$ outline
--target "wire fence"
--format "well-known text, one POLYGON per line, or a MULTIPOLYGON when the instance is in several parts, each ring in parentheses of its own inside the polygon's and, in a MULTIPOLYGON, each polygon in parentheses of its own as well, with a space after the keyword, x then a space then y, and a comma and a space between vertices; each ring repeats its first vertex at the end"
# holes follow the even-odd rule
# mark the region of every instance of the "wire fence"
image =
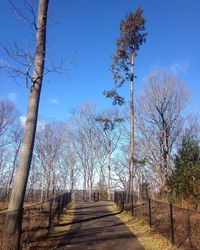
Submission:
MULTIPOLYGON (((48 189, 50 190, 43 189, 27 188, 26 191, 24 199, 24 202, 29 203, 38 203, 43 201, 44 200, 48 200, 52 197, 56 197, 61 195, 65 193, 65 190, 58 190, 48 189)), ((0 187, 0 204, 3 203, 8 203, 9 201, 12 190, 11 187, 9 190, 4 188, 0 187)), ((1 206, 0 208, 1 210, 1 206)))
POLYGON ((150 198, 138 205, 134 203, 134 196, 127 197, 124 192, 115 192, 114 201, 120 210, 124 209, 125 210, 132 214, 132 216, 141 218, 160 233, 167 238, 171 240, 172 244, 176 244, 177 246, 186 249, 200 249, 200 212, 190 210, 179 207, 171 203, 155 200, 150 198))
POLYGON ((0 249, 6 250, 8 249, 12 249, 12 244, 17 244, 19 249, 37 249, 37 239, 45 237, 58 222, 63 211, 71 201, 71 193, 69 192, 44 202, 24 207, 22 211, 23 220, 22 221, 22 229, 17 231, 17 232, 12 239, 6 235, 6 220, 8 213, 12 213, 11 215, 15 215, 16 211, 8 212, 0 212, 0 249))

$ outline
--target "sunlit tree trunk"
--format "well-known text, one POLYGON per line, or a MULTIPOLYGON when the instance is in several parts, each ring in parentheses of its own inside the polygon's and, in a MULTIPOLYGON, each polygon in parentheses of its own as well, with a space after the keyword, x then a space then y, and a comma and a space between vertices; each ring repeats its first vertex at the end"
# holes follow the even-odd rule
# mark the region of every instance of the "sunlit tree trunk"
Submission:
MULTIPOLYGON (((129 194, 132 195, 133 195, 133 185, 134 169, 134 99, 133 101, 134 95, 134 54, 132 54, 131 57, 131 72, 130 89, 130 144, 129 166, 129 175, 128 192, 128 197, 129 197, 129 194)), ((129 202, 129 198, 128 199, 128 203, 129 202)))
MULTIPOLYGON (((43 75, 45 57, 46 43, 46 30, 47 18, 48 4, 49 0, 39 0, 38 5, 37 29, 36 36, 36 49, 32 82, 29 95, 28 104, 27 116, 22 146, 20 152, 19 162, 17 172, 15 178, 11 196, 8 211, 10 212, 14 210, 17 212, 13 213, 8 213, 7 220, 7 224, 6 233, 8 238, 12 237, 13 235, 17 234, 21 227, 22 218, 21 215, 27 183, 30 167, 31 163, 35 137, 39 104, 43 75)), ((17 249, 17 242, 13 241, 12 249, 17 249)))
POLYGON ((111 141, 109 141, 108 150, 108 200, 112 199, 111 198, 111 189, 110 191, 111 187, 111 141))

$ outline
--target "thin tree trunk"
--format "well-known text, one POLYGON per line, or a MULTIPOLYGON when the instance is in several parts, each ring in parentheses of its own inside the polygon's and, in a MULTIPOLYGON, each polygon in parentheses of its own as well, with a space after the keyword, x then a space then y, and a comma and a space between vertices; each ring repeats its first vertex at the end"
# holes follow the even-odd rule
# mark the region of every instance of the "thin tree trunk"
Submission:
POLYGON ((133 185, 134 167, 134 103, 133 99, 134 95, 134 54, 132 54, 131 61, 131 73, 130 90, 130 154, 129 159, 130 163, 129 170, 130 174, 129 175, 129 192, 132 196, 133 194, 133 185))
POLYGON ((110 195, 111 191, 110 189, 111 187, 111 141, 109 141, 108 150, 108 199, 109 201, 111 197, 111 193, 110 195))
POLYGON ((86 181, 87 177, 85 173, 84 175, 83 188, 84 192, 83 190, 84 196, 84 201, 87 201, 87 190, 86 181))
POLYGON ((40 175, 41 173, 41 187, 40 200, 41 204, 43 202, 44 188, 44 178, 43 167, 41 164, 41 168, 40 171, 41 169, 40 175))
POLYGON ((10 179, 8 189, 8 193, 10 197, 10 193, 11 185, 13 181, 14 174, 17 163, 17 161, 19 150, 21 145, 21 141, 20 143, 17 147, 16 151, 15 152, 14 158, 12 166, 12 170, 10 179))
MULTIPOLYGON (((23 206, 24 199, 28 178, 32 157, 37 121, 38 112, 40 95, 42 83, 44 66, 45 57, 46 41, 46 28, 47 18, 48 4, 49 0, 39 0, 38 7, 37 29, 36 38, 36 51, 34 64, 34 68, 32 80, 32 84, 29 95, 28 104, 27 116, 22 147, 21 147, 18 167, 13 187, 9 205, 8 210, 7 223, 6 233, 8 238, 14 235, 19 233, 21 227, 22 219, 21 214, 23 206), (14 210, 16 211, 14 213, 10 212, 14 210)), ((12 249, 17 249, 17 243, 15 240, 13 243, 12 249)))

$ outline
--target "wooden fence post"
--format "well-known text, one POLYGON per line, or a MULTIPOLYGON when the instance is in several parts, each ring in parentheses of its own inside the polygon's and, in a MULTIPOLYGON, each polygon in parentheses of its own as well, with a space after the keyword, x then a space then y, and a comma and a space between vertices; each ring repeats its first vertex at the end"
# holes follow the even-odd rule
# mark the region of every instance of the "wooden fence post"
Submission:
POLYGON ((64 195, 62 195, 62 208, 61 212, 63 213, 64 207, 65 206, 64 199, 64 195))
POLYGON ((52 217, 52 211, 53 199, 50 200, 49 209, 49 215, 48 228, 48 233, 51 227, 52 217))
POLYGON ((131 214, 133 217, 134 213, 133 208, 134 210, 133 205, 133 192, 131 195, 131 214))
POLYGON ((121 211, 124 211, 124 205, 125 197, 124 199, 125 195, 123 191, 122 196, 122 207, 121 211))
POLYGON ((57 198, 57 219, 59 222, 60 214, 61 210, 60 212, 61 209, 60 196, 57 198))
POLYGON ((66 196, 66 206, 69 202, 69 193, 67 191, 66 196))
POLYGON ((117 206, 119 209, 119 193, 117 193, 117 206))
POLYGON ((20 215, 21 219, 20 217, 21 224, 19 225, 18 232, 18 240, 17 249, 20 250, 21 248, 20 244, 21 246, 21 241, 22 229, 23 217, 24 209, 23 206, 20 213, 20 215))
POLYGON ((150 228, 152 225, 152 213, 151 209, 152 211, 151 206, 151 198, 148 199, 149 211, 149 224, 150 228))
POLYGON ((169 204, 170 208, 170 221, 171 235, 171 241, 173 245, 174 243, 174 228, 173 213, 173 208, 172 203, 169 204))

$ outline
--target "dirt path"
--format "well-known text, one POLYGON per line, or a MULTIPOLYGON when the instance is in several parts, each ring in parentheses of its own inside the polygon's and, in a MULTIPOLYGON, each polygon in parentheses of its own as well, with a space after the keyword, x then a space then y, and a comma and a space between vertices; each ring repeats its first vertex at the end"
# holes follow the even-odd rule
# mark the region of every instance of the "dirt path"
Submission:
POLYGON ((108 206, 112 206, 112 203, 106 202, 98 202, 94 203, 79 203, 74 212, 75 214, 72 223, 68 232, 63 232, 62 228, 63 228, 70 224, 63 221, 58 225, 56 229, 57 233, 53 233, 49 239, 51 243, 48 247, 48 249, 57 249, 84 250, 88 249, 93 250, 140 250, 144 249, 133 233, 127 228, 123 222, 118 219, 116 215, 111 213, 108 208, 108 206))

